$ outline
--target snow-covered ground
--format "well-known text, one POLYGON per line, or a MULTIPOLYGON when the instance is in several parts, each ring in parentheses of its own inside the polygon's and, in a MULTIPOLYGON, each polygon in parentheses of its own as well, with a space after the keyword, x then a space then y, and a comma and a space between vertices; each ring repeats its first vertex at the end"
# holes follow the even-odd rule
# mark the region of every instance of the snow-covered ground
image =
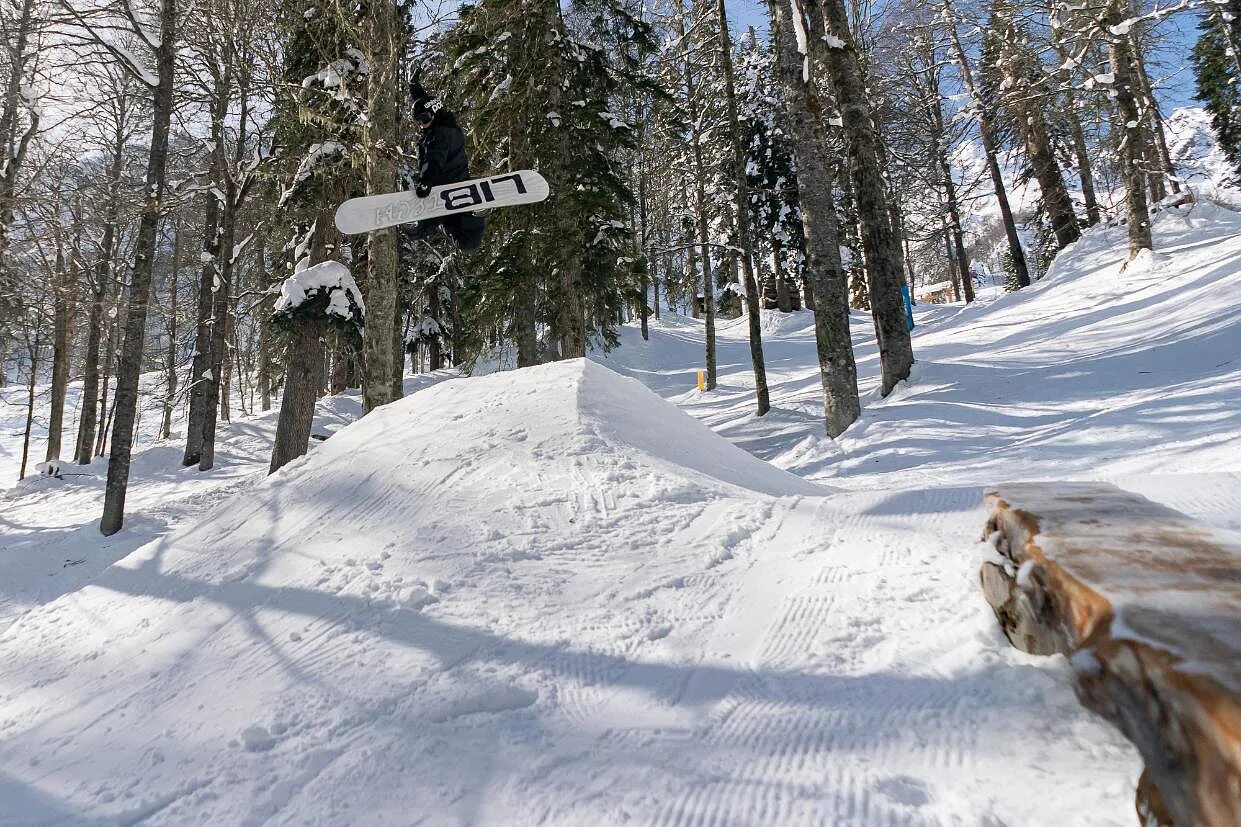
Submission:
MULTIPOLYGON (((754 418, 743 320, 721 326, 721 388, 707 395, 693 389, 702 351, 702 327, 682 318, 655 324, 648 344, 632 329, 608 356, 468 379, 418 377, 408 398, 343 429, 275 477, 264 477, 272 419, 233 423, 218 470, 206 476, 178 468, 176 447, 157 447, 136 460, 128 530, 103 543, 93 534, 101 486, 89 478, 31 480, 6 495, 0 535, 0 824, 109 823, 312 824, 1130 824, 1138 758, 1120 736, 1077 706, 1063 662, 1024 656, 1005 643, 977 588, 982 485, 1013 479, 1109 479, 1223 528, 1241 529, 1241 216, 1208 203, 1158 219, 1159 260, 1120 274, 1124 229, 1091 233, 1035 288, 973 305, 920 306, 915 380, 879 400, 868 318, 855 316, 865 415, 837 444, 825 439, 809 314, 764 317, 773 412, 754 418)), ((356 417, 356 401, 346 397, 324 405, 324 420, 356 417)))

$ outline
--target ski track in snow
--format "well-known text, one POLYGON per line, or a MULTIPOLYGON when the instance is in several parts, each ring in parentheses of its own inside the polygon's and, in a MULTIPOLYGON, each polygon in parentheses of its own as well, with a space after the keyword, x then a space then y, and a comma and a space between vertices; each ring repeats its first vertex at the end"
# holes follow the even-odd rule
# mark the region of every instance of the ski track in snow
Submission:
MULTIPOLYGON (((1241 529, 1241 382, 1238 275, 1241 217, 1207 204, 1157 224, 1165 274, 1117 276, 1123 229, 1089 234, 1042 285, 970 307, 919 307, 916 380, 880 401, 873 390, 876 357, 865 317, 855 318, 865 415, 837 444, 824 438, 809 314, 763 318, 775 410, 753 418, 744 322, 721 324, 719 391, 693 391, 702 328, 681 318, 655 325, 648 345, 629 327, 623 347, 597 361, 646 385, 655 395, 595 363, 574 362, 445 383, 446 374, 410 379, 411 398, 372 413, 271 478, 263 476, 274 421, 269 416, 227 426, 221 467, 207 476, 177 468, 175 448, 161 445, 137 456, 128 530, 103 543, 93 535, 101 481, 34 479, 6 494, 0 596, 0 823, 272 824, 1033 825, 1130 824, 1139 759, 1117 732, 1078 707, 1063 659, 1028 657, 1007 646, 977 588, 983 485, 1018 478, 1109 479, 1225 529, 1241 529)), ((356 398, 327 401, 322 423, 355 417, 356 398)))

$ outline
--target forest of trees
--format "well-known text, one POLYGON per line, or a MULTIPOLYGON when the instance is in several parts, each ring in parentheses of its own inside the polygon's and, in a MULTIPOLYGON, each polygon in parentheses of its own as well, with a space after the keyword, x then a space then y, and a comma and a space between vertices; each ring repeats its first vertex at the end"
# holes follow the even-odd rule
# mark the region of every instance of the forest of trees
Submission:
POLYGON ((305 452, 316 399, 360 387, 366 411, 400 397, 403 372, 492 363, 519 368, 617 345, 619 326, 677 313, 704 319, 707 386, 716 386, 716 319, 748 316, 758 415, 773 404, 765 376, 760 310, 814 313, 827 433, 835 438, 860 416, 849 312, 869 313, 880 348, 882 394, 909 376, 914 359, 903 291, 942 281, 959 300, 973 301, 975 261, 1001 262, 1013 290, 1038 280, 1055 254, 1099 221, 1125 223, 1132 257, 1151 247, 1150 209, 1167 199, 1191 197, 1173 166, 1157 92, 1169 69, 1157 59, 1166 20, 1194 15, 1203 36, 1193 54, 1199 90, 1231 159, 1241 164, 1241 0, 1147 7, 1139 0, 1021 3, 1004 0, 767 0, 764 30, 730 28, 725 0, 482 0, 451 8, 425 0, 197 0, 0 0, 0 384, 27 388, 27 459, 83 463, 109 457, 103 533, 119 530, 138 419, 157 409, 162 438, 180 440, 184 465, 212 469, 219 423, 281 405, 272 470, 305 452), (483 249, 464 255, 446 239, 411 243, 394 229, 346 238, 331 219, 343 199, 410 188, 418 168, 407 90, 415 75, 456 113, 467 134, 474 175, 537 168, 552 186, 547 202, 490 213, 483 249), (48 434, 45 447, 30 440, 34 419, 48 434), (66 405, 69 386, 80 387, 75 417, 66 405))

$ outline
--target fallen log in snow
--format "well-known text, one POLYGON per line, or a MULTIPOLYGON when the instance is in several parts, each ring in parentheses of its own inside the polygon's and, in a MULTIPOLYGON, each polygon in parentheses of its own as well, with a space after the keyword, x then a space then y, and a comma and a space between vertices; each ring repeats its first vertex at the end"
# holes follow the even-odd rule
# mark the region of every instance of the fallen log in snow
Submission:
POLYGON ((981 575, 983 591, 1012 644, 1034 654, 1064 653, 1071 658, 1082 703, 1112 721, 1138 748, 1147 766, 1136 796, 1141 822, 1148 825, 1241 825, 1241 536, 1203 528, 1185 515, 1110 485, 1095 483, 1025 483, 1001 486, 986 493, 989 516, 986 535, 1005 560, 984 563, 981 575))

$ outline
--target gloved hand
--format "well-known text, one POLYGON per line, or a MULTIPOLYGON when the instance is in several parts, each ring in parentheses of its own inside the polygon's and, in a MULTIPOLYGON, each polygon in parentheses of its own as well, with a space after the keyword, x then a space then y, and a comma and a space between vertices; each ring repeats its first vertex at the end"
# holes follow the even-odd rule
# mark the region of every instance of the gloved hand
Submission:
POLYGON ((419 182, 415 187, 415 194, 420 198, 425 198, 430 194, 432 187, 428 184, 419 182))

